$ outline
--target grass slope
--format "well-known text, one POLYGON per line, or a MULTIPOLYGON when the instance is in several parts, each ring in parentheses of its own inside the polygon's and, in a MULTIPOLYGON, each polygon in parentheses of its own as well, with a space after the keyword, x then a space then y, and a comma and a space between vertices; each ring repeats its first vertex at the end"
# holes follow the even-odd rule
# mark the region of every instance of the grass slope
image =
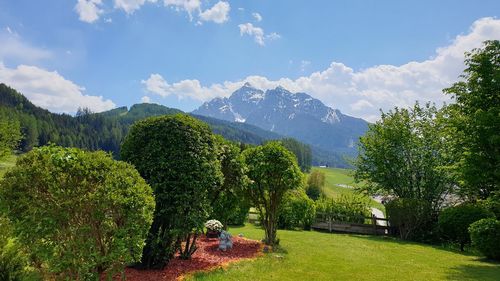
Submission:
MULTIPOLYGON (((312 170, 319 170, 325 174, 325 186, 324 191, 327 197, 333 198, 337 198, 343 195, 350 195, 355 193, 355 189, 351 188, 343 187, 344 186, 350 186, 355 188, 359 186, 359 184, 356 184, 352 175, 353 170, 349 169, 333 168, 327 168, 313 167, 312 170)), ((385 213, 385 209, 383 205, 377 202, 370 198, 371 206, 379 209, 385 213)))
MULTIPOLYGON (((311 231, 291 231, 279 230, 278 235, 286 253, 271 253, 255 260, 242 262, 230 266, 225 270, 218 270, 207 273, 200 273, 187 279, 192 280, 214 281, 219 280, 366 280, 478 280, 486 281, 500 280, 500 264, 483 261, 478 257, 459 253, 432 246, 400 241, 396 239, 371 236, 322 233, 311 231)), ((264 234, 262 230, 250 225, 229 229, 234 234, 243 233, 246 237, 254 239, 261 239, 264 234)))

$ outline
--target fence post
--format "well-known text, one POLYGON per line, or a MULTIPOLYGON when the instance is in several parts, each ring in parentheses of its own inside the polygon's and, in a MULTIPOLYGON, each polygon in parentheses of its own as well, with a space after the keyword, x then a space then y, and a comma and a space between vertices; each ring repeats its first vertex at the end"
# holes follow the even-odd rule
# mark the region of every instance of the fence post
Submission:
POLYGON ((374 234, 377 235, 377 218, 373 213, 372 215, 372 221, 374 234))

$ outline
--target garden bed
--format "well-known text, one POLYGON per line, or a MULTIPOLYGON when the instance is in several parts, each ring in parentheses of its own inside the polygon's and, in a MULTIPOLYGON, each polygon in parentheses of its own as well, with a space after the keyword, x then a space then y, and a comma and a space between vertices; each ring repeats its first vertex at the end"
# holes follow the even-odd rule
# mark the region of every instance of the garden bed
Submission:
POLYGON ((248 259, 256 257, 261 253, 262 245, 260 242, 238 237, 233 237, 233 248, 225 252, 218 250, 218 239, 214 238, 207 238, 203 236, 197 240, 198 249, 193 255, 192 260, 182 260, 177 257, 169 262, 169 263, 163 270, 141 270, 130 268, 125 269, 126 280, 133 281, 182 280, 185 276, 196 272, 207 271, 226 266, 231 263, 244 259, 248 259))

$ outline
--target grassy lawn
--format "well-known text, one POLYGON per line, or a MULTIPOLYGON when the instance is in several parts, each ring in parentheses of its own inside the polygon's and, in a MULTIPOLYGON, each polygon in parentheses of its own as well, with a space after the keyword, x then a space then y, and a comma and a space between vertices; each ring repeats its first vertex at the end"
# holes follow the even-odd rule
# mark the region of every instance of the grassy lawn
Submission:
MULTIPOLYGON (((459 253, 432 246, 400 241, 396 239, 370 236, 322 233, 311 231, 289 231, 279 230, 278 235, 281 240, 280 244, 284 247, 284 253, 271 253, 255 260, 239 262, 230 266, 225 270, 217 270, 213 272, 197 274, 187 280, 341 280, 478 280, 487 281, 500 280, 500 264, 485 261, 478 257, 459 253)), ((254 239, 261 239, 264 235, 262 230, 250 225, 229 229, 234 234, 243 233, 246 237, 254 239)))
MULTIPOLYGON (((355 183, 352 174, 353 170, 348 169, 334 168, 325 168, 313 167, 313 170, 319 170, 325 174, 325 186, 324 191, 327 196, 332 198, 336 198, 342 195, 349 195, 355 192, 353 188, 342 187, 344 186, 348 186, 355 187, 360 186, 355 183)), ((371 202, 371 207, 377 208, 381 210, 385 213, 385 209, 383 205, 377 202, 370 198, 371 202)))
POLYGON ((15 155, 12 155, 8 156, 4 159, 0 160, 0 178, 2 178, 6 171, 10 168, 14 166, 16 161, 17 156, 15 155))

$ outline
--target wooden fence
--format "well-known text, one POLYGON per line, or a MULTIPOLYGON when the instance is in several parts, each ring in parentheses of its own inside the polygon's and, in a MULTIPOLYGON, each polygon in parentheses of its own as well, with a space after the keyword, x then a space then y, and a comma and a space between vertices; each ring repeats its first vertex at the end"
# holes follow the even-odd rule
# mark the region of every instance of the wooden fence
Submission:
POLYGON ((338 214, 332 214, 318 213, 315 222, 312 226, 313 230, 318 230, 332 232, 338 232, 362 234, 381 235, 391 235, 393 232, 387 219, 383 218, 378 218, 373 215, 372 217, 356 216, 357 217, 349 216, 345 216, 338 214))

